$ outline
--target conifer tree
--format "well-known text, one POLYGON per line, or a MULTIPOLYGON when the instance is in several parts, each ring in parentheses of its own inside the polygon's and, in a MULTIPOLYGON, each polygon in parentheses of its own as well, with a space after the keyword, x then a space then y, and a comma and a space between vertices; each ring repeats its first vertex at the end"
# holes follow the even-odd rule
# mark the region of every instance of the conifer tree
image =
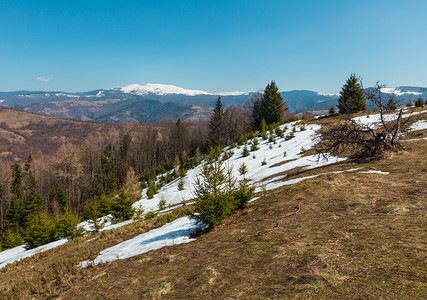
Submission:
POLYGON ((20 199, 15 195, 13 195, 10 204, 6 213, 5 224, 8 229, 18 230, 19 229, 23 219, 23 217, 21 205, 21 199, 20 199))
POLYGON ((248 149, 246 145, 245 145, 243 149, 242 156, 245 157, 250 155, 248 149))
POLYGON ((23 217, 23 224, 24 226, 28 226, 30 217, 38 213, 42 210, 43 204, 43 200, 41 196, 37 195, 29 194, 25 200, 25 201, 22 213, 23 217))
POLYGON ((397 108, 396 104, 394 100, 394 97, 391 97, 387 103, 386 108, 387 111, 395 111, 397 108))
POLYGON ((99 203, 98 204, 98 208, 101 216, 102 215, 106 215, 110 214, 111 210, 112 201, 111 201, 110 197, 109 197, 104 194, 100 195, 102 196, 96 196, 96 198, 95 202, 99 203))
POLYGON ((214 227, 220 225, 224 219, 232 214, 236 208, 236 203, 232 194, 234 190, 235 180, 231 175, 232 171, 230 167, 224 165, 222 161, 208 158, 206 162, 202 165, 201 176, 203 180, 199 177, 197 177, 194 183, 195 193, 196 199, 194 204, 195 208, 195 213, 191 216, 195 219, 206 224, 211 227, 214 227))
POLYGON ((133 202, 134 202, 132 198, 125 192, 121 191, 118 196, 117 198, 113 199, 111 206, 111 212, 114 218, 120 220, 125 220, 129 219, 134 215, 135 211, 135 210, 132 206, 133 202))
POLYGON ((56 221, 47 211, 43 211, 42 213, 32 216, 29 222, 28 228, 26 229, 25 242, 29 248, 34 248, 53 241, 57 240, 58 237, 56 227, 56 221))
POLYGON ((12 195, 17 197, 18 199, 22 199, 23 195, 22 176, 21 168, 19 164, 18 165, 17 163, 12 165, 12 176, 11 191, 12 195))
POLYGON ((224 128, 224 112, 222 106, 221 98, 219 96, 218 99, 212 115, 210 119, 209 130, 210 128, 209 134, 209 138, 212 143, 217 145, 221 143, 222 141, 223 132, 224 128))
POLYGON ((97 232, 101 229, 103 228, 103 224, 98 220, 102 215, 100 208, 98 199, 95 198, 93 202, 86 206, 84 211, 83 214, 83 218, 87 220, 92 225, 95 232, 97 232))
POLYGON ((33 160, 31 155, 30 155, 27 160, 24 167, 24 181, 27 194, 35 195, 36 194, 35 190, 36 186, 36 183, 34 175, 32 171, 32 164, 33 160))
POLYGON ((3 238, 2 239, 2 250, 4 250, 16 247, 17 246, 24 244, 24 240, 19 232, 16 230, 7 229, 4 234, 3 238))
POLYGON ((263 117, 268 125, 280 122, 282 118, 282 113, 284 108, 283 99, 274 80, 269 84, 267 85, 264 91, 263 98, 263 103, 262 107, 263 111, 263 117))
POLYGON ((83 233, 83 229, 81 227, 77 228, 77 226, 79 222, 79 218, 75 215, 69 211, 66 211, 61 217, 58 221, 57 223, 56 230, 59 238, 73 238, 82 234, 83 233))
POLYGON ((422 107, 424 106, 424 102, 422 98, 420 96, 415 103, 415 106, 418 107, 422 107))
POLYGON ((264 118, 263 118, 260 125, 260 134, 265 141, 268 137, 267 136, 267 125, 264 118))
POLYGON ((68 211, 68 199, 67 195, 61 185, 57 191, 56 199, 58 202, 60 208, 62 212, 65 212, 67 209, 68 211))
POLYGON ((346 114, 355 113, 361 111, 366 110, 366 102, 363 88, 359 77, 358 79, 353 72, 347 80, 345 85, 342 88, 338 102, 338 108, 340 114, 346 114))
POLYGON ((254 99, 252 113, 254 125, 255 128, 259 128, 263 118, 267 125, 273 124, 277 123, 281 121, 284 113, 287 108, 284 103, 275 81, 271 81, 266 87, 262 95, 258 94, 254 95, 255 101, 254 99))

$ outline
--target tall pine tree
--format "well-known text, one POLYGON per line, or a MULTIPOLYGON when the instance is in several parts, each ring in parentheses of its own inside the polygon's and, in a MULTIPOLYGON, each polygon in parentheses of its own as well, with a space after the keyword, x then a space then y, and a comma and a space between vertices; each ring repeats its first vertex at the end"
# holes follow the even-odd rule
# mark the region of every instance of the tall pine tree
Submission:
POLYGON ((338 108, 340 114, 346 114, 355 113, 361 111, 366 110, 366 102, 363 87, 361 83, 359 77, 358 79, 354 73, 347 79, 346 83, 342 88, 338 102, 338 108))
POLYGON ((24 217, 22 209, 23 203, 23 193, 22 178, 22 174, 20 165, 16 163, 12 165, 12 177, 11 190, 12 198, 8 209, 6 215, 6 227, 12 229, 19 229, 23 222, 24 217))
POLYGON ((255 99, 252 112, 254 123, 254 128, 259 128, 262 120, 264 119, 267 125, 277 123, 281 121, 284 113, 287 108, 279 91, 275 81, 271 81, 266 87, 262 95, 255 95, 255 99))
POLYGON ((281 121, 283 108, 284 108, 283 99, 274 80, 269 84, 267 85, 264 91, 263 98, 263 107, 262 105, 263 112, 263 116, 267 124, 272 124, 277 123, 281 121))
POLYGON ((212 115, 210 119, 209 130, 210 128, 209 134, 209 138, 212 143, 216 145, 220 144, 223 142, 224 126, 224 113, 222 105, 221 99, 219 96, 218 99, 212 115))

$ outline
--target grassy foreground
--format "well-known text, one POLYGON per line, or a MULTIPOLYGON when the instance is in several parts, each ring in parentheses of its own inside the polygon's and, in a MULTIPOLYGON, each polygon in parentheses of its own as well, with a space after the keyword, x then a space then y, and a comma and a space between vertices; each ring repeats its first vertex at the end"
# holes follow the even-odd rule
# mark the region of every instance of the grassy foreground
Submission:
MULTIPOLYGON (((426 214, 427 192, 427 140, 403 142, 410 149, 385 159, 367 163, 345 162, 310 171, 290 170, 287 174, 289 179, 320 173, 357 168, 364 170, 381 170, 391 174, 363 174, 358 171, 326 175, 260 194, 258 200, 250 204, 249 208, 233 216, 222 226, 197 238, 194 242, 153 251, 131 258, 84 269, 74 267, 78 262, 96 256, 99 251, 151 228, 159 226, 185 213, 183 208, 171 217, 136 222, 129 226, 87 237, 80 238, 50 252, 41 254, 0 270, 0 298, 21 299, 39 298, 80 299, 133 299, 137 298, 162 299, 282 299, 286 298, 355 299, 422 299, 427 294, 426 239, 427 218, 426 214)), ((420 131, 413 138, 427 137, 427 131, 420 131)))

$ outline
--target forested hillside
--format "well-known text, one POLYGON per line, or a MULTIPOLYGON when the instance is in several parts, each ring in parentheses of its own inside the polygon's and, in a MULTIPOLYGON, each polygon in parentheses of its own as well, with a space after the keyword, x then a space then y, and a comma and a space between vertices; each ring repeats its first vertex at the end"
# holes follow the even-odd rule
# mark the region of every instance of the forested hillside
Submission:
MULTIPOLYGON (((252 129, 251 116, 252 112, 247 109, 230 106, 224 113, 221 123, 221 139, 213 140, 209 135, 209 121, 166 121, 150 126, 137 123, 130 125, 116 125, 101 123, 75 121, 37 115, 17 110, 4 108, 0 111, 1 123, 2 153, 0 187, 0 232, 3 242, 3 248, 8 248, 18 245, 31 235, 27 230, 34 222, 41 223, 52 217, 57 220, 70 223, 71 229, 77 223, 68 216, 82 217, 83 211, 85 218, 98 217, 105 211, 93 211, 93 205, 104 199, 113 197, 120 191, 133 189, 133 193, 125 194, 123 201, 135 201, 141 187, 134 188, 139 180, 148 183, 165 170, 170 172, 169 180, 178 176, 193 160, 212 146, 228 142, 239 133, 243 134, 252 129)), ((53 240, 59 236, 46 237, 45 242, 53 240)), ((76 234, 72 229, 66 237, 76 234)))
MULTIPOLYGON (((427 129, 427 113, 424 107, 414 109, 406 108, 397 112, 359 111, 350 115, 333 113, 278 125, 264 120, 285 122, 277 112, 281 104, 271 106, 267 103, 278 103, 273 82, 262 98, 257 99, 252 118, 261 118, 258 129, 228 140, 223 134, 226 114, 219 99, 206 131, 205 144, 211 151, 197 151, 183 162, 178 158, 176 164, 166 164, 140 177, 142 191, 134 205, 128 206, 127 196, 132 187, 117 190, 108 197, 94 197, 85 210, 89 214, 101 209, 105 217, 95 218, 83 223, 88 235, 61 240, 45 245, 53 250, 16 262, 34 254, 20 246, 0 253, 0 273, 0 295, 7 297, 60 297, 64 299, 98 298, 257 298, 396 298, 409 296, 413 299, 421 298, 425 293, 423 262, 423 235, 426 193, 425 166, 425 148, 427 129), (351 137, 375 146, 368 157, 363 147, 350 147, 352 140, 338 140, 344 148, 329 148, 340 157, 328 155, 328 160, 317 159, 334 136, 329 134, 348 130, 358 133, 351 137), (391 139, 382 138, 382 118, 387 126, 402 124, 400 138, 393 145, 391 139), (107 223, 106 228, 101 228, 108 212, 121 215, 117 224, 107 223), (145 209, 142 216, 128 207, 145 209), (222 142, 229 145, 221 150, 217 146, 222 142), (379 139, 365 128, 379 133, 379 139), (202 156, 205 162, 196 166, 202 156), (111 211, 103 211, 110 204, 111 211), (252 188, 256 187, 254 199, 252 188), (132 216, 132 220, 121 222, 132 216)), ((52 196, 62 209, 63 193, 58 189, 52 196)), ((42 226, 28 226, 27 232, 35 233, 48 227, 45 221, 42 226)), ((121 141, 115 161, 121 161, 126 142, 121 141)), ((350 107, 353 96, 343 93, 342 104, 350 107)), ((60 212, 57 224, 67 225, 66 212, 60 212)), ((16 195, 20 189, 19 180, 13 180, 11 186, 16 195)), ((21 183, 30 175, 24 164, 21 183)), ((35 253, 43 251, 43 247, 37 247, 35 253)), ((14 164, 14 178, 18 177, 14 164)), ((33 241, 27 238, 27 246, 33 241)))

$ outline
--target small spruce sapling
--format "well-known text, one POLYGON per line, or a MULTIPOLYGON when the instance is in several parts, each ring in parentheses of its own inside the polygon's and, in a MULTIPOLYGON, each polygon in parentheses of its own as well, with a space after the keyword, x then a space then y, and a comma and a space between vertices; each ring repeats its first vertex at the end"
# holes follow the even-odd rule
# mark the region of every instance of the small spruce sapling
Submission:
POLYGON ((240 175, 243 176, 244 180, 245 178, 245 176, 248 171, 248 169, 245 163, 242 163, 242 164, 239 168, 238 170, 240 175))
POLYGON ((283 130, 280 129, 280 127, 276 127, 275 132, 275 133, 278 137, 282 138, 284 137, 283 130))
POLYGON ((244 157, 249 156, 249 152, 247 146, 245 145, 243 149, 242 156, 244 157))
POLYGON ((260 126, 260 137, 261 135, 264 140, 266 140, 268 138, 267 133, 267 125, 264 119, 262 119, 260 126))
POLYGON ((415 107, 422 107, 424 106, 424 102, 422 98, 420 96, 420 99, 419 97, 415 103, 415 107))
POLYGON ((150 179, 148 183, 147 195, 148 199, 152 199, 157 192, 158 189, 156 184, 155 181, 150 179))
POLYGON ((252 140, 251 149, 251 151, 255 151, 259 150, 259 146, 258 148, 259 143, 257 138, 256 138, 252 140))
POLYGON ((181 177, 178 183, 178 191, 180 191, 184 190, 184 181, 183 177, 181 177))
POLYGON ((158 206, 159 211, 161 211, 165 209, 166 207, 166 200, 163 194, 161 197, 161 201, 160 199, 158 206))

